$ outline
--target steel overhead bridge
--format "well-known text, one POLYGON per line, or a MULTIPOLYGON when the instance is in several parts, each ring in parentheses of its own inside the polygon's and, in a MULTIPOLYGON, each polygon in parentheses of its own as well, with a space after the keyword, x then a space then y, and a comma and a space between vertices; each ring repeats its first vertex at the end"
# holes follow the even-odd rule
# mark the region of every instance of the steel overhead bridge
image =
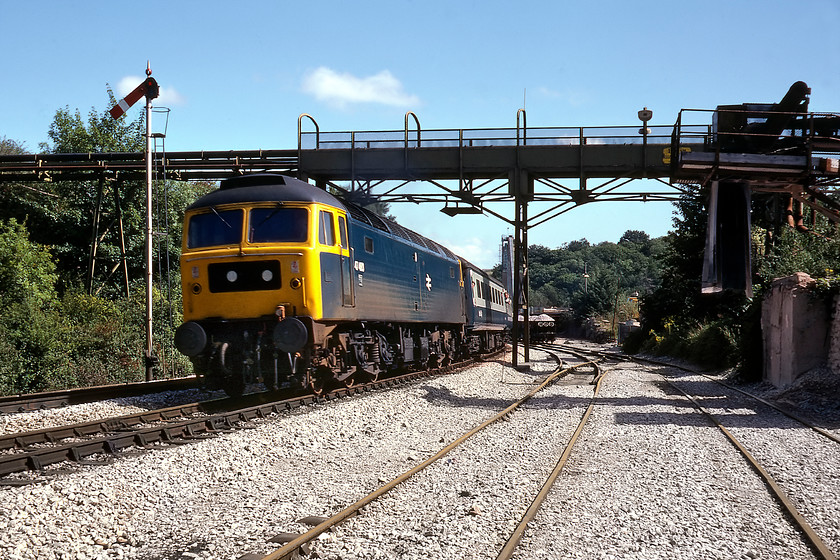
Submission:
MULTIPOLYGON (((153 169, 157 179, 213 181, 245 173, 276 172, 307 178, 323 186, 331 185, 360 201, 443 203, 446 214, 487 212, 512 223, 510 219, 489 209, 490 204, 522 200, 556 205, 539 223, 581 204, 597 201, 674 201, 684 192, 683 183, 702 184, 717 176, 738 177, 751 182, 758 191, 792 193, 801 200, 821 199, 838 184, 837 157, 840 147, 835 131, 826 131, 815 125, 805 130, 785 130, 772 137, 786 136, 804 146, 798 153, 751 153, 747 148, 731 151, 727 145, 728 136, 763 136, 759 133, 720 132, 717 123, 727 120, 720 108, 710 111, 682 109, 675 125, 652 125, 605 127, 526 127, 524 110, 517 114, 517 128, 453 129, 421 129, 416 115, 407 112, 404 130, 341 132, 322 132, 309 114, 298 118, 298 149, 167 152, 153 152, 153 169), (315 130, 302 131, 307 118, 315 130)), ((103 179, 128 181, 145 179, 145 155, 141 153, 86 153, 78 154, 32 154, 0 156, 0 184, 103 179)), ((795 113, 799 120, 830 123, 837 115, 795 113)))
MULTIPOLYGON (((681 110, 674 126, 647 125, 652 115, 646 109, 638 113, 642 126, 528 128, 524 109, 517 113, 516 128, 422 130, 415 113, 406 113, 403 131, 321 132, 316 120, 305 114, 298 118, 298 149, 225 151, 154 152, 152 169, 157 179, 188 180, 218 180, 245 173, 279 172, 310 180, 323 187, 332 186, 358 202, 438 202, 449 215, 483 213, 495 216, 515 226, 514 291, 527 308, 528 298, 527 263, 528 230, 585 203, 600 201, 674 201, 687 192, 684 184, 707 185, 722 192, 742 187, 746 191, 782 194, 840 223, 840 205, 834 200, 840 180, 840 115, 807 113, 809 88, 798 81, 780 103, 721 106, 711 111, 681 110), (529 216, 530 203, 536 203, 536 212, 529 216), (303 131, 304 124, 315 130, 303 131)), ((82 180, 119 181, 146 179, 146 162, 144 153, 93 153, 89 154, 33 154, 0 156, 0 183, 82 180)), ((528 322, 524 323, 525 358, 528 362, 528 322)))
MULTIPOLYGON (((524 111, 519 111, 516 128, 422 130, 414 113, 407 113, 404 131, 321 133, 312 117, 303 114, 299 122, 299 167, 302 176, 323 185, 349 181, 348 196, 387 202, 445 202, 444 211, 451 214, 482 212, 490 202, 512 202, 518 193, 530 201, 574 205, 599 200, 675 200, 682 190, 663 180, 672 176, 671 153, 673 126, 625 127, 571 127, 529 128, 524 125, 524 111), (658 187, 632 191, 625 188, 631 181, 643 178, 658 180, 658 187), (412 182, 421 182, 433 189, 406 193, 400 187, 412 182), (316 130, 301 132, 302 120, 309 117, 316 130), (386 181, 403 182, 398 185, 372 190, 386 181), (570 187, 560 181, 575 179, 570 187), (416 126, 410 127, 411 116, 416 126)), ((700 136, 710 128, 706 125, 691 129, 700 136)), ((703 149, 701 142, 692 149, 703 149)))
MULTIPOLYGON (((546 220, 581 204, 598 200, 648 201, 677 199, 682 189, 666 181, 672 175, 671 154, 673 126, 571 127, 527 128, 524 110, 517 112, 517 128, 421 130, 416 114, 406 113, 404 130, 357 132, 321 132, 313 117, 302 114, 298 121, 298 148, 290 150, 253 150, 166 152, 153 152, 153 169, 157 179, 188 180, 217 180, 240 174, 262 172, 278 172, 310 179, 323 186, 332 185, 358 201, 378 200, 385 202, 437 202, 445 205, 443 211, 450 214, 487 212, 512 224, 515 220, 489 208, 495 203, 513 202, 520 194, 525 201, 553 203, 553 211, 545 215, 546 220), (644 177, 657 180, 656 187, 630 190, 630 182, 644 177), (301 130, 306 118, 316 129, 310 132, 301 130), (411 183, 422 183, 409 189, 402 188, 411 183), (560 183, 574 178, 571 185, 560 183), (392 184, 379 188, 385 181, 392 184)), ((144 153, 85 153, 81 154, 33 154, 0 156, 0 183, 78 180, 140 180, 146 178, 144 153)), ((701 138, 709 132, 709 124, 686 128, 701 138)), ((690 149, 703 150, 702 139, 690 149)))

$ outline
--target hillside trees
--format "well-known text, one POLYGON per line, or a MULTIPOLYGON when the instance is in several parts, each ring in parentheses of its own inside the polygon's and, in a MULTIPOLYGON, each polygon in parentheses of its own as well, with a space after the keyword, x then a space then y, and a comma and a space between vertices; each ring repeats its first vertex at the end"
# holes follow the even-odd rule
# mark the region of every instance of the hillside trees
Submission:
POLYGON ((618 243, 604 242, 593 246, 585 239, 572 241, 555 250, 538 245, 529 247, 529 269, 531 305, 537 307, 571 307, 579 319, 593 315, 606 315, 615 310, 617 302, 626 302, 629 296, 649 293, 659 285, 661 274, 659 261, 666 245, 662 239, 651 239, 645 232, 627 230, 618 243))

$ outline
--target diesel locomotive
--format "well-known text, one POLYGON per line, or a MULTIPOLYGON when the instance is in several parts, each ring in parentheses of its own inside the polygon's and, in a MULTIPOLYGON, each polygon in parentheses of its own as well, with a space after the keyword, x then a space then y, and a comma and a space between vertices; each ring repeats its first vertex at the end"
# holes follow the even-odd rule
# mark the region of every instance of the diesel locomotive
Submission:
POLYGON ((317 393, 333 386, 347 386, 409 367, 432 368, 446 365, 453 360, 501 347, 511 322, 511 302, 500 283, 441 245, 353 203, 339 199, 320 188, 298 179, 276 174, 254 174, 223 180, 219 188, 200 198, 187 208, 184 220, 181 265, 184 321, 175 332, 175 347, 192 360, 196 373, 204 377, 208 386, 222 388, 230 394, 241 394, 248 384, 261 382, 270 388, 309 387, 317 393))

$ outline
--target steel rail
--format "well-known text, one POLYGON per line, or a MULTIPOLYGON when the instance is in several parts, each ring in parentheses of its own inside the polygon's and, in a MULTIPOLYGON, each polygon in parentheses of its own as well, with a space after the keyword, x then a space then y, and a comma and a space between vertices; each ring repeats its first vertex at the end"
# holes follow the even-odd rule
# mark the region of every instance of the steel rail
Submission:
POLYGON ((681 370, 696 375, 701 376, 722 386, 735 391, 755 400, 771 408, 793 420, 809 428, 819 434, 837 443, 840 443, 840 437, 821 427, 817 426, 808 420, 760 397, 749 392, 688 367, 652 359, 606 352, 593 351, 594 354, 611 358, 615 358, 644 363, 649 363, 681 370))
POLYGON ((0 396, 0 413, 10 413, 40 410, 90 402, 110 398, 117 398, 162 392, 172 390, 179 390, 198 387, 199 381, 196 377, 181 377, 183 378, 106 385, 23 394, 0 396))
POLYGON ((686 397, 700 411, 712 421, 738 450, 762 479, 776 499, 790 516, 795 524, 804 534, 809 544, 823 560, 836 560, 835 556, 796 507, 784 491, 773 478, 761 465, 758 461, 721 423, 717 418, 700 404, 690 395, 666 379, 667 383, 686 397))
MULTIPOLYGON (((761 465, 758 461, 712 413, 707 410, 694 398, 663 375, 663 380, 684 396, 719 429, 736 448, 765 483, 771 493, 789 515, 795 526, 801 530, 807 542, 819 556, 825 560, 837 560, 835 556, 796 507, 784 491, 773 478, 761 465)), ((758 397, 747 392, 719 381, 709 376, 686 367, 650 359, 639 358, 592 350, 584 351, 604 357, 624 359, 630 361, 647 362, 657 365, 672 367, 705 377, 710 380, 737 391, 760 402, 813 429, 819 433, 837 441, 836 437, 829 433, 817 428, 809 423, 758 397)), ((559 345, 562 349, 565 345, 559 345)))
POLYGON ((497 560, 506 560, 512 557, 530 522, 535 518, 543 503, 566 464, 595 406, 596 402, 605 373, 600 371, 600 367, 596 364, 595 386, 591 400, 576 429, 565 448, 555 467, 523 516, 520 522, 497 556, 497 560))
POLYGON ((93 421, 26 432, 0 435, 0 450, 9 451, 0 455, 0 476, 28 470, 40 470, 49 465, 63 461, 79 461, 85 457, 99 452, 113 454, 133 445, 144 447, 159 443, 169 443, 178 439, 187 439, 214 433, 222 429, 233 429, 236 422, 243 422, 309 404, 332 401, 342 397, 356 395, 376 389, 389 387, 432 375, 447 374, 459 367, 471 364, 475 360, 467 360, 444 368, 417 371, 368 383, 345 387, 320 395, 305 393, 278 399, 276 393, 253 393, 237 399, 225 398, 181 405, 93 421), (54 445, 69 438, 92 438, 63 445, 54 445), (166 422, 160 425, 148 426, 152 422, 166 422), (184 417, 198 414, 205 415, 192 418, 184 417), (48 445, 51 447, 33 448, 41 445, 48 445), (23 452, 10 451, 23 448, 23 452), (245 402, 248 406, 240 407, 245 402))
POLYGON ((423 470, 440 459, 485 428, 505 418, 539 392, 570 371, 585 366, 596 364, 596 360, 579 364, 563 369, 559 367, 552 372, 540 385, 493 417, 485 421, 440 450, 431 457, 385 484, 376 490, 327 519, 318 524, 308 531, 289 541, 281 548, 265 556, 260 560, 280 560, 292 558, 303 547, 334 526, 357 514, 364 507, 392 490, 415 474, 423 470))

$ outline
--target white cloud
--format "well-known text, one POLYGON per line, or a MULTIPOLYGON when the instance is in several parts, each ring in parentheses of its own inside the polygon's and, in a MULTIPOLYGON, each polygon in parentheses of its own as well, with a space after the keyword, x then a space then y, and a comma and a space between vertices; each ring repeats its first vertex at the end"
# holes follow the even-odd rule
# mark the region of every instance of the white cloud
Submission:
POLYGON ((475 237, 458 238, 457 240, 431 238, 447 247, 456 254, 468 260, 473 264, 482 268, 490 268, 499 262, 499 241, 490 242, 486 239, 475 237))
POLYGON ((542 86, 537 88, 537 93, 538 95, 552 99, 558 99, 574 107, 578 107, 585 104, 589 96, 585 90, 568 87, 561 90, 555 90, 542 86))
MULTIPOLYGON (((153 105, 158 106, 183 105, 185 99, 174 88, 159 86, 159 96, 153 101, 153 105)), ((144 81, 146 77, 126 76, 119 81, 115 89, 115 93, 118 99, 122 99, 144 81)))
POLYGON ((347 73, 339 73, 327 67, 320 67, 310 72, 303 79, 302 88, 304 92, 313 95, 317 99, 342 108, 351 103, 372 103, 406 107, 419 103, 419 98, 405 92, 402 84, 389 71, 385 70, 371 76, 360 78, 347 73))

